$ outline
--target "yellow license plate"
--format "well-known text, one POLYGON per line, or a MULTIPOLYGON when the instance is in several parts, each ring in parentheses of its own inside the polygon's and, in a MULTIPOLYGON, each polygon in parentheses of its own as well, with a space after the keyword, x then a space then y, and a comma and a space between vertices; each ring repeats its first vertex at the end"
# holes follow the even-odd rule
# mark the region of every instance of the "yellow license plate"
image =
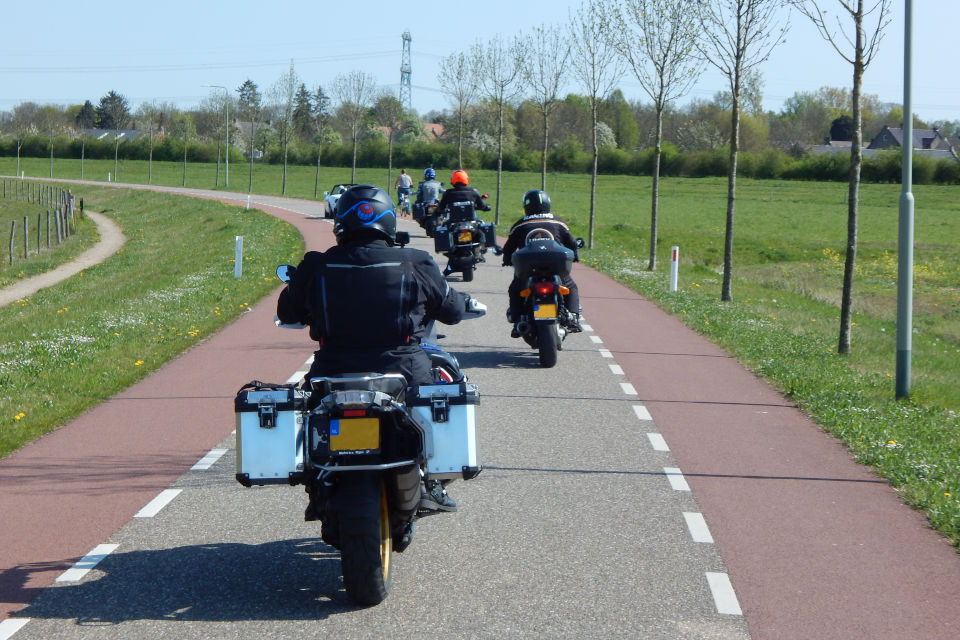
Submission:
POLYGON ((347 418, 343 419, 331 419, 330 424, 330 451, 374 450, 379 448, 379 439, 380 427, 378 418, 347 418))
POLYGON ((469 231, 461 231, 458 235, 458 242, 470 242, 472 239, 472 233, 469 231))
POLYGON ((555 304, 540 304, 535 307, 534 312, 534 318, 553 318, 557 317, 557 309, 555 304))

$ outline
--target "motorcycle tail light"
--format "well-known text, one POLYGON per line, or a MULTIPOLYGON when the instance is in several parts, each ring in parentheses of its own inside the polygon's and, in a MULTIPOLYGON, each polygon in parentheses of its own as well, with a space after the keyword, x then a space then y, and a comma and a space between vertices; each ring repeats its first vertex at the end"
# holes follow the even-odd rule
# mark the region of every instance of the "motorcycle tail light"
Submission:
POLYGON ((535 285, 534 288, 535 293, 542 296, 547 295, 554 292, 555 286, 553 283, 545 282, 540 282, 535 285))
POLYGON ((343 410, 343 417, 361 417, 366 416, 366 411, 361 409, 362 410, 343 410))

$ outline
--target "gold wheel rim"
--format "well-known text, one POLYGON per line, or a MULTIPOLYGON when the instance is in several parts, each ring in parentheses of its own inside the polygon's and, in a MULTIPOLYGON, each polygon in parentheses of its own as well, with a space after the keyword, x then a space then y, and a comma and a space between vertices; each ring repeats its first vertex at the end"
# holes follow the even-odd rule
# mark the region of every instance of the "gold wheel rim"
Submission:
POLYGON ((383 578, 385 582, 390 572, 390 557, 392 550, 392 538, 390 528, 389 511, 387 501, 385 488, 381 485, 379 510, 380 514, 379 520, 380 526, 380 553, 383 578))

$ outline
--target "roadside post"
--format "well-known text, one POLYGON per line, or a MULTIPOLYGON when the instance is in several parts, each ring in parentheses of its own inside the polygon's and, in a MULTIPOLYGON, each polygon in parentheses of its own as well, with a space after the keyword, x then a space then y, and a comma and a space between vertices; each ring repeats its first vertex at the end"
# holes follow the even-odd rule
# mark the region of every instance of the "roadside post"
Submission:
POLYGON ((235 260, 234 277, 238 279, 241 277, 242 271, 243 245, 243 240, 242 236, 235 236, 235 260))
POLYGON ((679 246, 671 246, 671 253, 670 272, 669 281, 669 291, 673 292, 677 291, 678 277, 678 260, 679 246))

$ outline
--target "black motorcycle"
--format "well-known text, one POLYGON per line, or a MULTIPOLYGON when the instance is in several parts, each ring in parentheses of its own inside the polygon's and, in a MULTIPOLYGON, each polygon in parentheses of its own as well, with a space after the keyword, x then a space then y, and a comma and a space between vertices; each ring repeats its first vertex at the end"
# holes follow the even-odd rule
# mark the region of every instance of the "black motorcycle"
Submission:
MULTIPOLYGON (((559 352, 572 324, 569 311, 565 303, 565 295, 569 294, 569 289, 562 284, 562 278, 570 273, 575 253, 551 238, 530 239, 526 245, 513 253, 511 259, 517 277, 523 284, 520 294, 523 299, 523 310, 520 318, 516 320, 516 329, 528 345, 539 351, 539 363, 544 367, 556 366, 559 352)), ((578 238, 577 247, 583 247, 583 240, 578 238)))
POLYGON ((446 256, 449 261, 443 275, 461 271, 463 282, 473 281, 474 271, 479 263, 485 261, 484 255, 489 248, 499 255, 499 248, 496 242, 496 232, 494 223, 485 223, 477 217, 475 208, 472 202, 463 201, 449 205, 446 217, 434 232, 435 251, 446 256))
MULTIPOLYGON (((246 486, 282 483, 305 485, 310 501, 304 518, 321 522, 322 541, 339 550, 344 584, 348 597, 359 605, 378 605, 389 593, 392 571, 391 552, 403 552, 412 540, 414 519, 433 512, 420 512, 421 483, 475 478, 481 471, 477 458, 474 410, 480 399, 476 385, 468 383, 455 357, 424 341, 422 346, 431 360, 434 384, 409 386, 403 375, 371 372, 310 378, 308 390, 295 385, 271 385, 253 381, 240 390, 234 403, 237 415, 237 481, 246 486)), ((276 272, 286 282, 295 268, 284 264, 276 272)), ((486 308, 472 300, 471 317, 481 316, 486 308)))

